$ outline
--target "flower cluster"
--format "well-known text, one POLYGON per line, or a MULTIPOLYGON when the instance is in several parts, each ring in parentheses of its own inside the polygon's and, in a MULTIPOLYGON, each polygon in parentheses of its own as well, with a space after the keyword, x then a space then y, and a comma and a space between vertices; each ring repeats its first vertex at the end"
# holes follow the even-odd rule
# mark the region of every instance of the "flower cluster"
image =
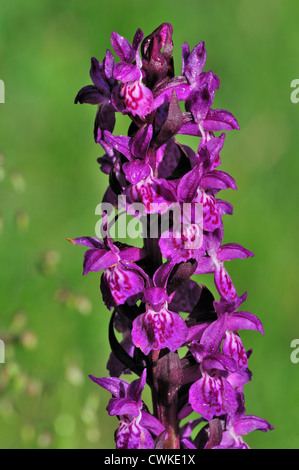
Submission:
POLYGON ((109 176, 109 184, 102 201, 116 207, 119 195, 125 198, 124 208, 138 219, 144 218, 146 231, 141 249, 111 238, 110 231, 115 220, 109 222, 107 214, 103 212, 102 238, 86 237, 70 239, 73 244, 86 246, 83 275, 93 271, 102 272, 100 286, 104 302, 111 314, 109 329, 111 352, 107 366, 110 378, 90 378, 111 393, 112 397, 107 408, 109 414, 118 416, 119 426, 115 434, 116 447, 129 449, 156 448, 248 448, 242 436, 255 429, 265 431, 274 428, 263 419, 245 413, 243 388, 252 378, 247 362, 252 351, 246 351, 239 334, 240 330, 249 329, 263 333, 263 326, 257 316, 239 309, 246 299, 246 293, 239 296, 226 267, 227 261, 252 257, 252 252, 237 243, 223 244, 223 216, 233 212, 232 204, 218 198, 220 190, 237 189, 233 177, 218 168, 221 163, 220 153, 225 141, 225 132, 239 128, 236 118, 226 110, 213 108, 214 95, 220 81, 212 71, 203 71, 206 60, 205 43, 201 42, 191 50, 186 42, 182 48, 182 68, 179 77, 174 74, 172 26, 165 22, 146 38, 139 28, 131 42, 114 31, 111 35, 112 48, 119 61, 115 62, 114 55, 108 49, 102 63, 92 57, 90 75, 93 84, 81 88, 74 102, 97 105, 94 127, 94 139, 106 152, 98 160, 102 171, 109 176), (116 112, 129 116, 128 135, 114 135, 116 112), (206 286, 197 283, 192 276, 212 273, 218 300, 206 286), (153 414, 149 413, 140 396, 147 383, 152 392, 153 414), (199 142, 196 150, 179 142, 179 135, 198 136, 199 142), (139 377, 129 384, 119 376, 133 372, 139 377), (156 224, 157 236, 151 236, 154 220, 156 224), (167 214, 168 228, 163 227, 162 220, 167 214), (123 335, 122 342, 117 340, 115 330, 123 335), (141 209, 132 214, 132 205, 141 209))

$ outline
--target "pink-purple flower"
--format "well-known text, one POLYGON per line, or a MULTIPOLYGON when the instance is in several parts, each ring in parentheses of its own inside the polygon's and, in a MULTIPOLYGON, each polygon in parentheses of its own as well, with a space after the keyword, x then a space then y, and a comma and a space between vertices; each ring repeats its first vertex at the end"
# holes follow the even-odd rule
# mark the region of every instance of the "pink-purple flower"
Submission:
MULTIPOLYGON (((102 172, 108 176, 107 188, 101 201, 115 209, 119 195, 124 199, 123 209, 138 222, 142 219, 144 228, 141 246, 130 245, 108 234, 107 216, 103 213, 103 237, 79 237, 68 240, 86 248, 83 258, 83 274, 101 272, 100 287, 104 303, 111 312, 108 334, 111 349, 106 366, 111 377, 91 379, 112 394, 107 409, 109 415, 118 417, 119 425, 115 433, 116 449, 248 449, 243 436, 254 430, 266 431, 274 428, 266 420, 246 413, 244 402, 246 386, 253 376, 250 367, 251 350, 246 350, 242 340, 242 329, 264 333, 261 321, 253 314, 240 308, 247 298, 247 293, 240 295, 229 273, 229 261, 254 257, 250 250, 233 241, 224 242, 224 216, 233 215, 233 205, 218 195, 222 191, 238 190, 233 176, 219 169, 222 162, 221 154, 227 131, 239 129, 238 122, 231 112, 214 107, 215 95, 220 86, 219 78, 210 70, 205 70, 207 54, 205 42, 201 41, 191 51, 186 41, 182 47, 182 63, 180 75, 175 74, 173 54, 172 25, 163 23, 145 38, 139 27, 131 42, 115 30, 111 35, 112 52, 108 49, 102 62, 91 59, 90 76, 93 84, 81 88, 74 102, 97 105, 93 136, 106 153, 98 159, 102 172), (114 133, 117 112, 125 115, 129 123, 127 131, 122 135, 114 133), (211 274, 218 299, 201 281, 202 274, 211 274), (180 135, 198 137, 198 143, 194 149, 180 142, 180 135), (141 397, 146 384, 151 390, 152 406, 147 407, 141 397), (128 383, 120 378, 122 374, 137 373, 137 378, 128 383), (198 424, 202 428, 196 433, 198 424)), ((113 226, 120 213, 108 225, 113 226)))
POLYGON ((141 377, 129 384, 124 380, 112 377, 110 378, 97 378, 91 375, 90 379, 110 392, 112 396, 107 407, 107 410, 110 416, 119 416, 119 426, 115 434, 116 446, 117 449, 154 449, 154 438, 162 433, 164 429, 160 422, 153 416, 143 409, 142 393, 146 383, 146 370, 144 370, 141 377))

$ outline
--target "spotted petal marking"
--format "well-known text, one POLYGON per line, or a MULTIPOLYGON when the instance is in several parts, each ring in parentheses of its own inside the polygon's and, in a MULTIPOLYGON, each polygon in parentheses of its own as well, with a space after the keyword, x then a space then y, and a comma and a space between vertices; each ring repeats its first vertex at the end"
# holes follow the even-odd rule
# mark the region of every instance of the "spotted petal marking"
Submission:
POLYGON ((125 112, 130 112, 133 116, 138 115, 143 116, 147 115, 152 111, 153 97, 152 93, 147 87, 142 84, 140 80, 124 82, 119 89, 119 97, 124 103, 125 112))
POLYGON ((130 417, 126 415, 121 417, 119 427, 116 433, 116 449, 154 449, 154 442, 152 437, 148 430, 143 427, 138 423, 139 419, 130 419, 130 417))
POLYGON ((187 336, 188 329, 184 321, 179 314, 170 311, 164 306, 157 312, 151 308, 150 304, 147 304, 146 312, 135 319, 133 323, 132 335, 132 339, 135 346, 140 348, 146 355, 152 350, 167 348, 171 351, 175 351, 183 345, 187 336))
POLYGON ((173 203, 174 197, 170 190, 166 189, 163 185, 164 181, 153 177, 152 173, 136 184, 132 184, 125 192, 128 197, 128 202, 138 202, 143 204, 145 209, 146 213, 151 214, 158 213, 162 214, 166 212, 173 203))
POLYGON ((217 265, 216 264, 215 277, 215 284, 220 295, 226 300, 230 302, 235 300, 237 296, 236 290, 229 275, 224 267, 222 263, 217 265))
POLYGON ((248 365, 247 355, 239 335, 233 331, 227 330, 225 338, 223 342, 223 353, 226 354, 234 359, 238 365, 238 369, 245 370, 247 369, 248 365))
POLYGON ((109 268, 104 271, 104 276, 109 286, 111 294, 117 306, 125 303, 128 298, 142 292, 144 286, 144 282, 141 276, 133 271, 128 269, 122 268, 119 265, 109 268))
POLYGON ((182 232, 165 231, 162 235, 159 244, 163 256, 168 259, 172 258, 177 263, 186 261, 190 259, 195 259, 197 260, 201 257, 205 250, 202 227, 197 224, 185 224, 183 227, 182 232))
POLYGON ((214 196, 210 194, 208 194, 204 191, 202 191, 200 199, 200 203, 202 203, 203 207, 203 224, 206 231, 212 232, 221 225, 221 218, 217 206, 216 200, 214 196))
POLYGON ((193 410, 202 415, 202 417, 210 421, 215 416, 226 414, 234 415, 238 405, 236 398, 236 392, 224 377, 220 376, 211 377, 208 373, 204 373, 202 378, 196 382, 190 387, 189 396, 189 400, 193 410))

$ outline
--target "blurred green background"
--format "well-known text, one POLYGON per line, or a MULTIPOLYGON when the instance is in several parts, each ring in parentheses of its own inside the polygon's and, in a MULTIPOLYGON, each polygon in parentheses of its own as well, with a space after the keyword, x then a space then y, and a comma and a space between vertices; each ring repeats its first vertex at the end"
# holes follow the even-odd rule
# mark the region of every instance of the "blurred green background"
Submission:
MULTIPOLYGON (((90 381, 87 375, 105 376, 109 349, 107 330, 110 315, 103 306, 100 296, 98 273, 82 276, 83 249, 66 243, 66 237, 94 235, 96 222, 95 207, 101 200, 108 180, 100 173, 96 159, 104 153, 93 141, 92 133, 95 108, 88 105, 74 105, 74 98, 78 90, 89 83, 90 58, 94 56, 101 60, 110 44, 110 33, 115 30, 131 41, 138 26, 147 34, 164 21, 173 23, 176 73, 180 73, 182 42, 187 41, 192 48, 201 40, 205 40, 208 56, 205 70, 212 69, 221 79, 213 107, 227 109, 237 117, 241 130, 227 133, 222 155, 222 170, 232 173, 238 185, 238 192, 224 191, 220 195, 234 205, 234 215, 224 217, 225 242, 239 242, 255 253, 255 258, 245 261, 233 261, 227 266, 239 293, 249 292, 243 308, 257 315, 263 322, 265 335, 250 331, 240 332, 246 348, 254 348, 249 367, 253 372, 252 381, 245 386, 247 412, 265 418, 275 426, 275 430, 266 434, 256 431, 245 439, 252 448, 299 448, 299 365, 291 362, 291 340, 299 338, 298 297, 298 249, 299 105, 291 102, 291 80, 299 79, 298 0, 241 0, 188 0, 116 1, 74 0, 0 0, 0 78, 5 84, 5 103, 0 105, 0 290, 1 307, 0 336, 5 342, 6 363, 0 365, 0 448, 114 448, 113 433, 118 421, 108 416, 106 410, 109 394, 90 381)), ((116 131, 126 132, 126 120, 121 119, 116 131)), ((204 280, 212 288, 211 277, 204 280)))

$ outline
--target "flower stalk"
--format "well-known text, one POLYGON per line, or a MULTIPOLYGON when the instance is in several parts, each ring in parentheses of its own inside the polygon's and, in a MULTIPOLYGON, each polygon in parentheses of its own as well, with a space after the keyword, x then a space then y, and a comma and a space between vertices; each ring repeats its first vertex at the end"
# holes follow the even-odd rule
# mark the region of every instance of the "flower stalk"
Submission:
POLYGON ((111 395, 107 410, 110 416, 118 416, 119 426, 115 433, 116 449, 206 449, 249 448, 242 436, 256 429, 263 431, 273 429, 272 425, 258 416, 246 415, 244 388, 252 377, 248 366, 251 351, 245 351, 239 331, 247 329, 263 332, 262 323, 254 314, 240 309, 248 294, 239 295, 225 265, 228 261, 252 257, 253 253, 235 242, 223 244, 224 226, 222 217, 233 214, 233 206, 217 196, 221 191, 238 189, 231 175, 219 169, 226 132, 239 129, 238 122, 229 111, 213 108, 215 92, 219 87, 219 78, 211 71, 205 71, 206 49, 203 40, 191 50, 186 42, 182 47, 182 66, 180 75, 175 76, 173 56, 172 25, 164 23, 146 37, 138 28, 131 43, 116 32, 111 33, 112 48, 119 62, 108 49, 102 62, 92 57, 90 75, 93 84, 81 88, 74 103, 88 103, 96 106, 93 136, 105 153, 97 159, 102 172, 107 175, 108 186, 103 198, 101 237, 88 236, 69 239, 73 244, 85 246, 83 273, 101 272, 100 288, 105 306, 111 313, 108 331, 111 349, 107 365, 109 377, 90 377, 93 382, 106 389, 111 395), (122 209, 143 227, 143 246, 139 248, 116 239, 111 233, 122 209), (114 135, 117 112, 127 116, 129 122, 127 135, 114 135), (215 294, 200 282, 200 275, 210 273, 214 278, 215 294), (142 393, 147 383, 152 392, 152 414, 142 399, 142 393), (181 134, 198 137, 198 146, 194 149, 180 142, 181 134), (134 373, 137 377, 127 383, 121 376, 134 373), (123 335, 119 342, 114 331, 123 335), (119 208, 119 196, 123 204, 119 208))

